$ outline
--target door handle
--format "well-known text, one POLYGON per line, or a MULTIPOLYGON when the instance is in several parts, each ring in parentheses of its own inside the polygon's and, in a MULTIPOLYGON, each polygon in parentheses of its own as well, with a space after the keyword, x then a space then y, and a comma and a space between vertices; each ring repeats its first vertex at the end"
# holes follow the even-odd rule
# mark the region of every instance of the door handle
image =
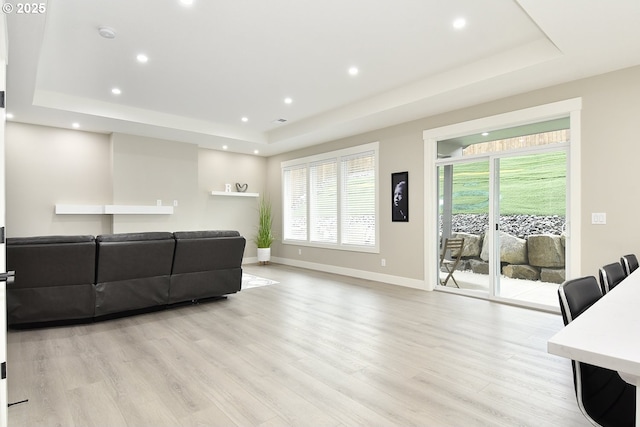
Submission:
POLYGON ((7 281, 15 277, 15 271, 7 271, 9 272, 1 273, 0 274, 0 281, 7 281))

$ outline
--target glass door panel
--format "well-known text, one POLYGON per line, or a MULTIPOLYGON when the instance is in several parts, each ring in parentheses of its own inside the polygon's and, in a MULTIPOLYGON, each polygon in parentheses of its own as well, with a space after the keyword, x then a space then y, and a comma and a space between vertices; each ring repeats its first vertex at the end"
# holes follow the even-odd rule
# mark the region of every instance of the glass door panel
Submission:
POLYGON ((439 184, 438 189, 440 227, 439 225, 440 245, 439 273, 440 281, 438 285, 450 289, 460 289, 463 293, 479 294, 487 298, 490 290, 489 269, 491 258, 485 238, 489 225, 490 189, 490 164, 488 159, 472 161, 447 164, 438 166, 439 184), (457 254, 447 250, 443 261, 442 256, 444 241, 453 238, 465 238, 464 247, 459 264, 447 281, 451 266, 447 261, 454 260, 457 254))
POLYGON ((558 284, 564 280, 565 268, 565 242, 563 234, 566 223, 566 189, 567 153, 563 150, 529 154, 517 156, 495 158, 495 172, 498 178, 496 183, 498 197, 495 203, 499 226, 494 234, 496 253, 500 258, 500 274, 496 274, 495 287, 495 296, 529 304, 558 307, 557 290, 558 284))

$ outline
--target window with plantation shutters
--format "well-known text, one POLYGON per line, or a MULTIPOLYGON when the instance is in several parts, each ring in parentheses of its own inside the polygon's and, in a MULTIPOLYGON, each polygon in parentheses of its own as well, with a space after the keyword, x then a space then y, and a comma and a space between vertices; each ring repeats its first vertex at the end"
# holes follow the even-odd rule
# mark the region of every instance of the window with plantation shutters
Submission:
POLYGON ((378 252, 378 226, 377 222, 378 202, 377 198, 378 190, 378 142, 306 158, 282 162, 283 198, 283 242, 297 244, 357 251, 378 252))
POLYGON ((283 192, 284 210, 283 208, 284 228, 284 240, 296 240, 307 241, 307 205, 306 201, 307 187, 307 166, 300 166, 284 170, 283 173, 283 181, 284 185, 283 192))
POLYGON ((366 246, 375 245, 376 215, 376 185, 375 152, 371 151, 342 158, 341 163, 342 175, 342 202, 341 211, 342 227, 341 240, 343 244, 348 245, 366 246))
POLYGON ((338 187, 337 189, 338 176, 337 159, 331 159, 314 163, 309 166, 309 192, 310 196, 309 207, 310 241, 322 243, 337 243, 338 195, 338 187))

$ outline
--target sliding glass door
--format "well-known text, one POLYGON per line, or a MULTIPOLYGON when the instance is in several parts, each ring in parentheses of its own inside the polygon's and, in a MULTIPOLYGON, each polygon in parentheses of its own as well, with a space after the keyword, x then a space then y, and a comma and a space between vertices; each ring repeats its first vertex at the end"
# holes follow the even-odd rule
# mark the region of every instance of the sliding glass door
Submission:
POLYGON ((441 256, 439 262, 440 286, 445 286, 451 289, 460 289, 473 294, 488 296, 489 288, 489 271, 491 255, 487 249, 483 247, 483 238, 487 233, 489 225, 490 191, 490 164, 488 158, 475 161, 466 161, 444 164, 438 167, 439 183, 439 192, 440 246, 441 256), (446 239, 464 238, 464 246, 459 263, 451 278, 446 280, 450 273, 446 262, 457 257, 457 253, 442 253, 446 239))
POLYGON ((496 182, 499 196, 496 200, 498 219, 498 230, 494 237, 500 250, 501 272, 496 281, 495 292, 497 296, 526 303, 557 306, 557 286, 565 277, 565 265, 566 189, 567 153, 564 149, 511 156, 503 156, 495 159, 496 182))
POLYGON ((438 153, 440 157, 437 161, 440 253, 438 268, 440 280, 435 289, 500 300, 550 310, 557 310, 557 287, 565 278, 567 235, 566 237, 567 178, 569 142, 568 128, 524 136, 515 134, 509 138, 490 141, 470 142, 462 138, 438 143, 438 153), (450 272, 448 260, 456 261, 458 253, 443 252, 444 241, 453 238, 464 238, 464 247, 452 279, 445 281, 450 272))

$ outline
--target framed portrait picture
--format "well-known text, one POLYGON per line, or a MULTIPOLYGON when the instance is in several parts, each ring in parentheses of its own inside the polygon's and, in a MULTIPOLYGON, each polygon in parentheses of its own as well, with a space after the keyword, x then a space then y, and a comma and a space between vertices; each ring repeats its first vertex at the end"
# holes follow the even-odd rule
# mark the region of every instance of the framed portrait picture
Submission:
POLYGON ((408 196, 409 192, 408 183, 408 172, 399 172, 397 173, 392 173, 392 196, 391 200, 392 208, 392 222, 409 222, 409 201, 408 196))

